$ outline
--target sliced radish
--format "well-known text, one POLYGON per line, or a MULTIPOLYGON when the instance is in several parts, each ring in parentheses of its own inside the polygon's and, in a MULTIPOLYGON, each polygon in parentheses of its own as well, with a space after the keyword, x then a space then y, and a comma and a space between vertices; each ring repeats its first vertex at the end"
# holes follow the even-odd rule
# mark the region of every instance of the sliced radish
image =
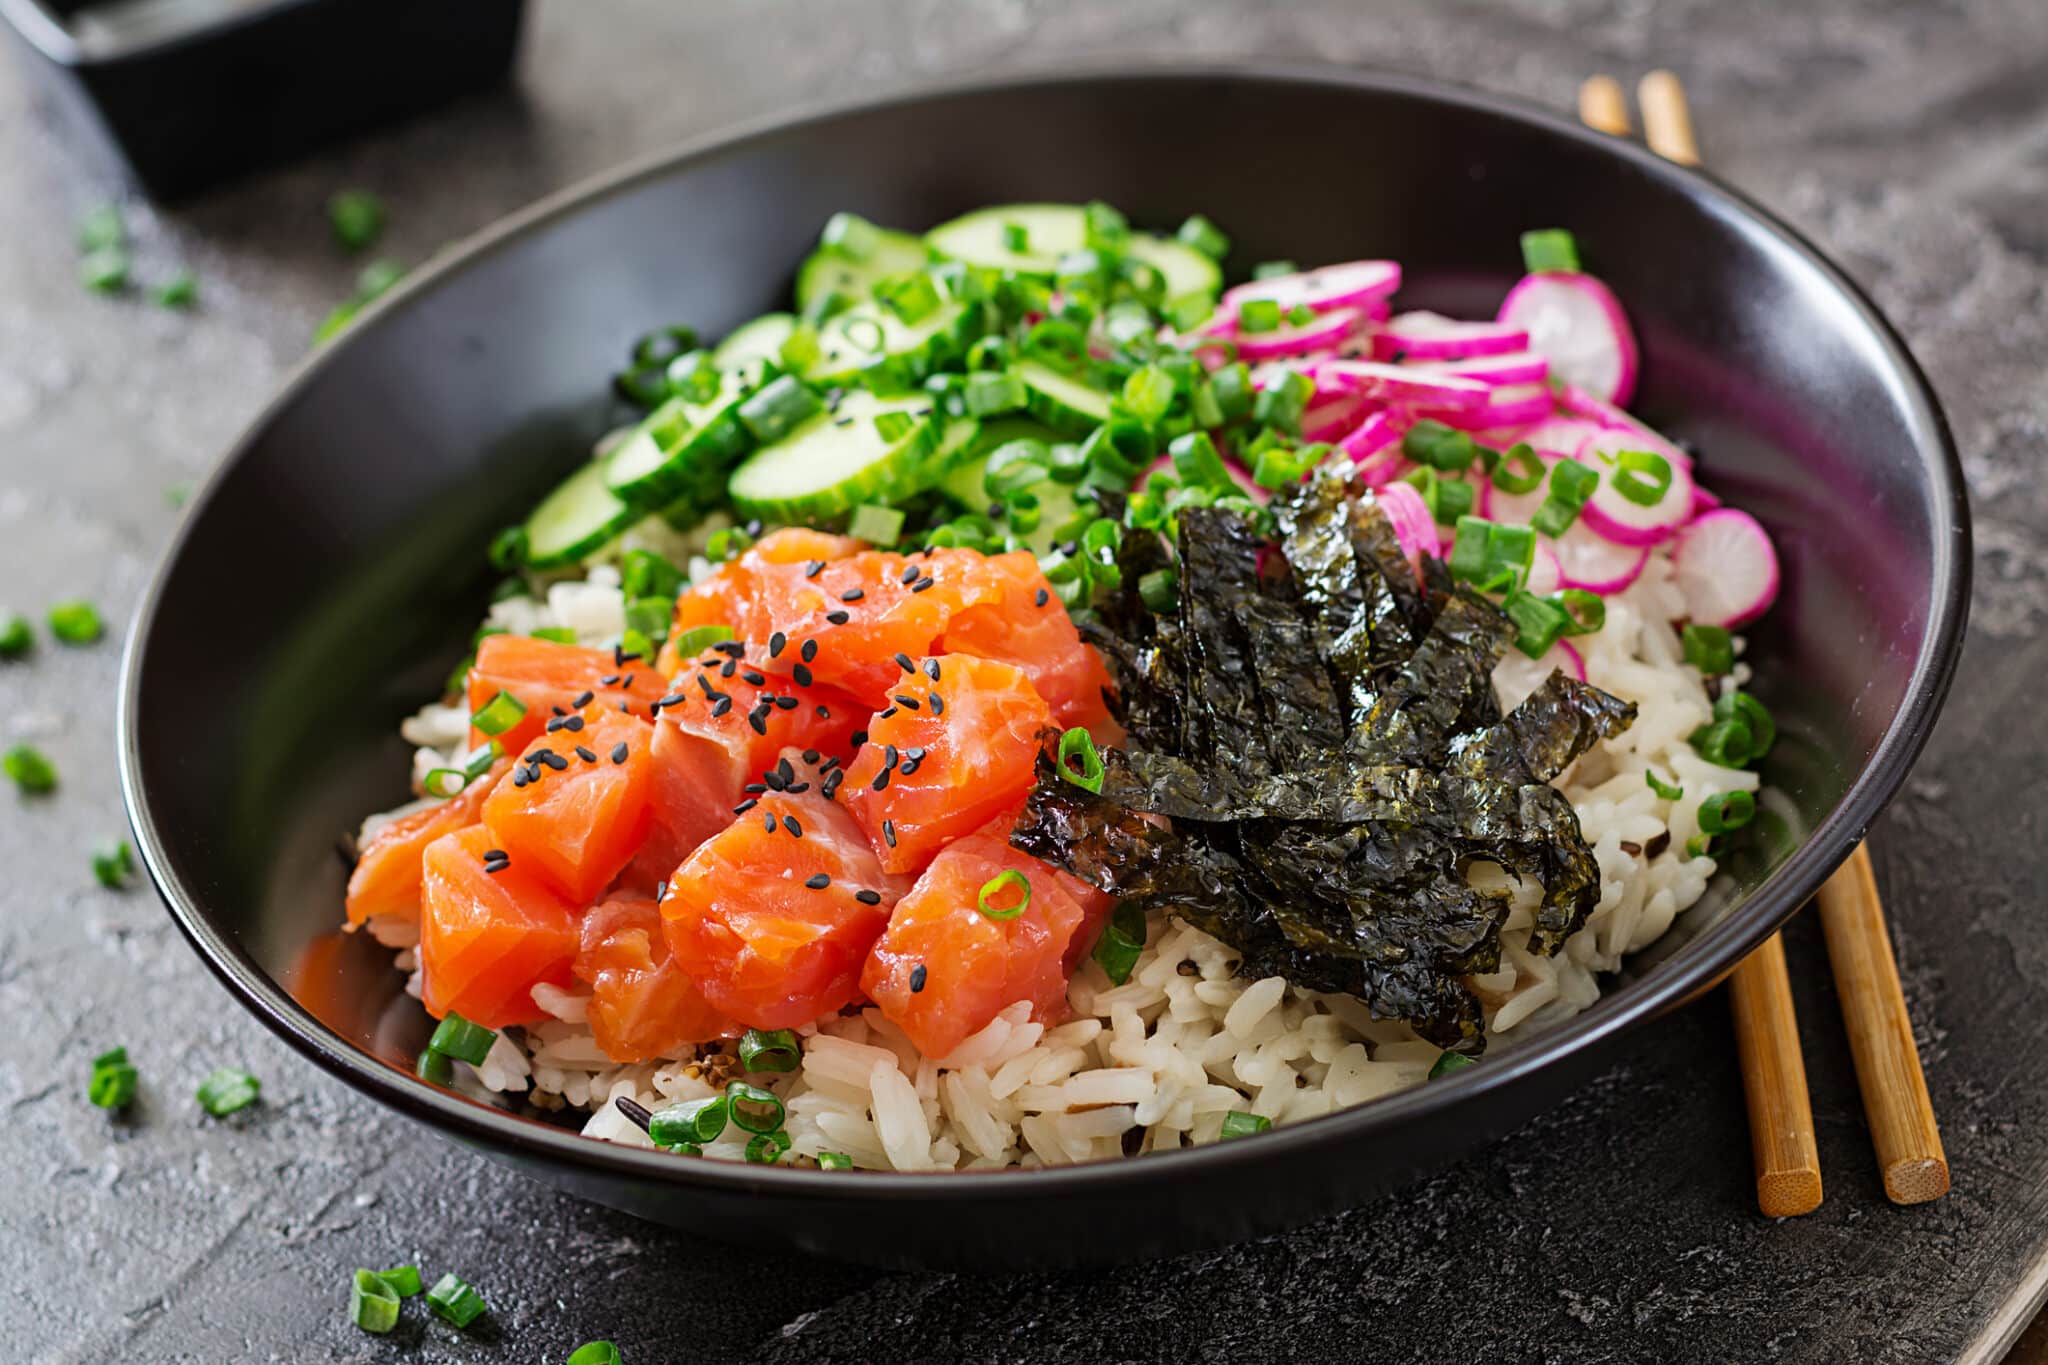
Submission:
POLYGON ((1393 482, 1378 488, 1375 495, 1390 521, 1411 565, 1419 573, 1423 556, 1440 558, 1443 550, 1435 522, 1422 495, 1410 484, 1393 482))
POLYGON ((1524 582, 1525 589, 1535 595, 1547 595, 1556 591, 1563 585, 1562 571, 1555 553, 1548 544, 1539 541, 1534 548, 1530 567, 1524 582))
POLYGON ((1530 344, 1527 332, 1496 322, 1460 321, 1429 311, 1414 311, 1391 317, 1372 340, 1372 355, 1379 360, 1453 360, 1472 357, 1497 355, 1527 350, 1530 344))
POLYGON ((1681 533, 1673 549, 1674 579, 1684 597, 1689 617, 1697 623, 1736 628, 1756 619, 1773 603, 1780 586, 1779 564, 1770 537, 1752 516, 1739 510, 1723 508, 1704 513, 1681 533))
MULTIPOLYGON (((1542 384, 1548 376, 1549 364, 1544 357, 1531 351, 1523 350, 1494 355, 1479 356, 1466 359, 1408 362, 1414 368, 1434 373, 1446 373, 1498 385, 1542 384)), ((1375 343, 1381 334, 1375 334, 1375 343)))
POLYGON ((1581 518, 1550 544, 1558 562, 1563 586, 1578 588, 1605 596, 1625 591, 1640 575, 1653 552, 1649 547, 1622 546, 1602 537, 1589 528, 1581 518))
POLYGON ((1313 442, 1335 442, 1356 427, 1373 406, 1369 400, 1358 394, 1343 394, 1317 403, 1302 413, 1301 430, 1304 439, 1313 442))
POLYGON ((1304 324, 1261 333, 1251 333, 1237 330, 1234 317, 1221 325, 1231 329, 1226 333, 1236 342, 1239 356, 1248 360, 1299 356, 1318 351, 1331 351, 1365 320, 1363 312, 1355 308, 1345 308, 1319 314, 1304 324))
POLYGON ((1476 407, 1453 408, 1416 404, 1412 405, 1415 417, 1435 420, 1455 428, 1473 431, 1520 428, 1542 420, 1550 412, 1551 396, 1547 387, 1540 383, 1494 387, 1485 403, 1476 407))
POLYGON ((1518 649, 1509 647, 1491 675, 1502 712, 1510 712, 1547 681, 1553 672, 1561 671, 1580 682, 1587 680, 1583 658, 1569 642, 1560 639, 1538 659, 1531 659, 1518 649))
POLYGON ((1706 513, 1722 506, 1722 499, 1696 482, 1693 489, 1693 498, 1689 520, 1694 520, 1706 513))
POLYGON ((1540 450, 1569 454, 1579 449, 1588 438, 1606 429, 1604 424, 1578 417, 1552 415, 1522 432, 1520 439, 1540 450))
POLYGON ((1400 266, 1393 261, 1357 261, 1245 283, 1223 293, 1218 312, 1234 318, 1247 300, 1270 300, 1278 304, 1283 313, 1304 305, 1317 312, 1357 307, 1386 298, 1398 290, 1402 278, 1400 266))
POLYGON ((1651 505, 1642 505, 1623 495, 1615 481, 1621 471, 1617 462, 1623 452, 1640 450, 1640 444, 1634 432, 1610 428, 1590 438, 1573 457, 1599 473, 1600 481, 1580 514, 1586 525, 1601 536, 1620 545, 1640 546, 1655 545, 1669 539, 1691 517, 1695 484, 1682 461, 1665 459, 1671 476, 1661 498, 1651 505))
POLYGON ((1400 434, 1384 411, 1371 411, 1349 432, 1338 439, 1337 443, 1356 465, 1362 465, 1388 447, 1398 445, 1400 434))
POLYGON ((1599 429, 1631 431, 1642 443, 1634 448, 1651 450, 1683 463, 1690 469, 1693 463, 1691 456, 1661 434, 1626 411, 1576 386, 1566 385, 1558 392, 1558 403, 1565 411, 1599 429))
POLYGON ((1545 466, 1545 479, 1533 491, 1526 493, 1509 493, 1498 487, 1490 477, 1481 482, 1479 496, 1480 514, 1489 520, 1510 525, 1527 525, 1548 496, 1548 468, 1568 457, 1558 453, 1539 449, 1535 453, 1545 466))
POLYGON ((1625 404, 1633 391, 1638 365, 1638 351, 1634 335, 1619 302, 1607 286, 1591 276, 1569 272, 1542 272, 1526 276, 1507 295, 1496 318, 1500 323, 1527 331, 1530 348, 1549 358, 1554 375, 1614 404, 1625 404))
POLYGON ((1493 395, 1493 387, 1479 381, 1378 362, 1340 359, 1322 362, 1317 368, 1317 384, 1364 394, 1375 399, 1462 411, 1485 406, 1493 395))
POLYGON ((1355 476, 1365 487, 1378 488, 1392 484, 1402 479, 1417 466, 1406 458, 1399 445, 1394 444, 1357 467, 1355 476))

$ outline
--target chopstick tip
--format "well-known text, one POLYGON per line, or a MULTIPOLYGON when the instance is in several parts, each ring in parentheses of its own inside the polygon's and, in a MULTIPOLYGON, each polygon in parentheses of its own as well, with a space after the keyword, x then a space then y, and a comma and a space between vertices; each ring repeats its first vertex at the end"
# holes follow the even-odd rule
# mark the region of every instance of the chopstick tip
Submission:
POLYGON ((1931 1156, 1895 1162, 1884 1170, 1884 1184, 1887 1196, 1896 1204, 1909 1205, 1932 1201, 1944 1195, 1950 1189, 1950 1172, 1945 1160, 1931 1156))
POLYGON ((1759 1207, 1764 1216, 1774 1218, 1799 1216, 1811 1213, 1819 1207, 1823 1199, 1822 1177, 1817 1169, 1778 1170, 1758 1175, 1756 1184, 1759 1207))

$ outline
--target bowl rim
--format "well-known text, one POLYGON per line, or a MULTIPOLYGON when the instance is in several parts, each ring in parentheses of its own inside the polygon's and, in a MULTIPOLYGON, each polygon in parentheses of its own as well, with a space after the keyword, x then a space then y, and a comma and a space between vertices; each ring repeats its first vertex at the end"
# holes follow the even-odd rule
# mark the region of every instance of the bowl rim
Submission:
POLYGON ((1929 735, 1959 660, 1971 580, 1969 511, 1960 459, 1934 390, 1896 330, 1862 290, 1798 230, 1710 173, 1664 160, 1637 143, 1596 132, 1532 102, 1444 81, 1364 68, 1300 62, 1111 59, 1058 69, 1022 69, 996 77, 922 83, 885 94, 831 102, 733 124, 579 181, 497 221, 438 255, 367 310, 347 332, 298 362, 213 468, 162 555, 130 623, 121 665, 116 738, 123 799, 145 867, 181 930, 233 996, 294 1048, 354 1088, 443 1132, 501 1154, 606 1177, 800 1199, 943 1200, 966 1194, 999 1199, 1031 1199, 1091 1191, 1122 1193, 1190 1177, 1226 1178, 1327 1145, 1354 1141, 1502 1090, 1701 995, 1802 905, 1849 853, 1901 784, 1929 735), (165 582, 219 482, 330 359, 366 339, 387 316, 518 239, 653 179, 767 139, 851 116, 969 96, 1096 85, 1105 82, 1245 81, 1376 92, 1509 120, 1582 146, 1761 229, 1835 290, 1877 345, 1932 482, 1930 513, 1937 537, 1930 611, 1905 698, 1842 800, 1752 895, 1655 970, 1605 993, 1593 1007, 1488 1066, 1299 1124, 1278 1126, 1252 1143, 1225 1143, 1046 1170, 826 1173, 721 1161, 680 1162, 663 1152, 597 1140, 487 1106, 425 1083, 339 1038, 219 928, 173 868, 144 787, 137 730, 144 656, 165 582))

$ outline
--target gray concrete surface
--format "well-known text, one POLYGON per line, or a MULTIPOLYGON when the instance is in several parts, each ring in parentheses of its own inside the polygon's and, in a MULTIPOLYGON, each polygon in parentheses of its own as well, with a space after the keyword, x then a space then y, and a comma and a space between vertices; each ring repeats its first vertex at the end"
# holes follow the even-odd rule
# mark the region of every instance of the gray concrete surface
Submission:
POLYGON ((611 1336, 631 1361, 1061 1359, 1918 1362, 1995 1354, 2048 1272, 2048 923, 2043 922, 2043 557, 2048 498, 2035 474, 2048 454, 2048 7, 2039 0, 1559 0, 1281 3, 1048 0, 538 0, 516 94, 477 100, 158 216, 134 209, 141 274, 196 267, 203 301, 189 317, 85 294, 74 281, 74 220, 110 190, 75 167, 11 63, 0 63, 0 599, 26 611, 80 593, 125 616, 176 516, 166 490, 196 477, 260 404, 354 272, 327 238, 321 202, 345 185, 376 189, 392 208, 388 250, 410 261, 575 178, 729 121, 925 78, 1120 54, 1318 58, 1427 72, 1566 105, 1584 74, 1674 64, 1690 83, 1708 158, 1835 251, 1904 329, 1950 407, 1978 503, 1978 591, 1966 666, 1934 744, 1874 841, 1957 1186, 1938 1206, 1899 1211, 1882 1200, 1812 926, 1791 933, 1830 1196, 1813 1218, 1773 1225, 1756 1216, 1729 1027, 1718 999, 1644 1030, 1634 1057, 1561 1111, 1413 1191, 1257 1245, 1117 1272, 1043 1277, 906 1276, 729 1251, 559 1197, 385 1114, 288 1052, 214 985, 146 889, 113 895, 90 882, 90 845, 121 832, 110 731, 117 642, 0 667, 0 739, 34 738, 61 765, 61 792, 33 803, 0 794, 0 1010, 16 1036, 0 1056, 0 1339, 9 1358, 57 1361, 561 1361, 580 1340, 611 1336), (348 1270, 411 1261, 465 1273, 493 1305, 489 1328, 466 1338, 413 1312, 396 1337, 365 1338, 344 1317, 348 1270), (143 1103, 120 1124, 81 1101, 89 1056, 124 1041, 143 1071, 143 1103), (224 1123, 198 1116, 191 1086, 218 1063, 247 1064, 266 1082, 262 1106, 224 1123))

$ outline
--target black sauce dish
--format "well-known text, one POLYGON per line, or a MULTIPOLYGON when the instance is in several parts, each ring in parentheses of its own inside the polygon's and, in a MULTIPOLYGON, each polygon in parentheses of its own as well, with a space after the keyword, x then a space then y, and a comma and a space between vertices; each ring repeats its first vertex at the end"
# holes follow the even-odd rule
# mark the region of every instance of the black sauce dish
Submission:
POLYGON ((1931 727, 1958 655, 1969 591, 1968 513, 1957 456, 1929 385, 1891 328, 1842 272, 1777 219, 1713 179, 1515 101, 1401 77, 1322 69, 1151 70, 956 87, 770 124, 640 164, 522 212, 411 282, 297 371, 229 454, 190 512, 133 624, 125 662, 118 735, 126 801, 148 869, 186 935, 239 1001, 309 1057, 363 1092, 480 1151, 596 1201, 721 1238, 895 1265, 1008 1267, 1145 1257, 1233 1240, 1312 1218, 1400 1186, 1557 1104, 1602 1067, 1631 1029, 1700 995, 1816 890, 1898 787, 1931 727), (611 419, 607 376, 637 334, 679 319, 716 333, 786 301, 792 269, 835 209, 916 230, 990 202, 1100 198, 1157 228, 1200 209, 1234 235, 1233 272, 1262 259, 1398 258, 1408 269, 1403 304, 1489 312, 1518 271, 1518 228, 1567 225, 1631 311, 1645 352, 1637 411, 1697 449, 1712 486, 1770 527, 1784 563, 1783 595, 1750 636, 1759 689, 1784 730, 1766 771, 1779 817, 1738 845, 1708 896, 1573 1021, 1454 1077, 1343 1113, 1204 1149, 1057 1170, 950 1174, 827 1173, 690 1160, 598 1142, 431 1087, 410 1074, 426 1019, 374 944, 332 935, 342 910, 336 835, 406 795, 407 754, 394 729, 460 658, 488 594, 485 543, 578 461, 611 419))

